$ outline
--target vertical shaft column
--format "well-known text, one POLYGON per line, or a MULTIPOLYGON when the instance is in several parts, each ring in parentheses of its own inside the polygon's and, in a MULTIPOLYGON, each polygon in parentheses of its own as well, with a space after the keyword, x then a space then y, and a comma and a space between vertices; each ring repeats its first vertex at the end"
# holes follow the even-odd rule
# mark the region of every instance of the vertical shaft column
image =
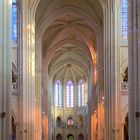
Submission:
POLYGON ((0 139, 4 140, 8 140, 11 136, 11 103, 12 79, 12 60, 11 56, 12 52, 11 39, 11 17, 12 13, 11 9, 12 5, 11 4, 12 2, 8 0, 0 0, 0 139))
POLYGON ((112 130, 111 132, 113 118, 112 117, 113 111, 111 115, 112 108, 111 110, 112 106, 113 108, 111 101, 112 103, 112 98, 110 98, 114 95, 112 94, 111 96, 111 87, 112 89, 111 84, 111 10, 110 10, 111 8, 109 4, 110 3, 108 3, 105 8, 104 11, 104 48, 105 46, 104 51, 104 55, 105 59, 103 60, 105 60, 104 64, 105 74, 104 86, 105 90, 105 140, 111 140, 112 132, 112 130))
MULTIPOLYGON (((99 42, 99 47, 97 48, 98 50, 98 64, 97 68, 98 78, 97 77, 98 85, 98 89, 97 87, 98 91, 97 91, 98 93, 98 140, 103 140, 104 138, 104 57, 103 53, 104 53, 102 49, 99 49, 103 46, 103 42, 99 42)), ((101 35, 100 40, 103 40, 103 36, 102 37, 101 35)))
POLYGON ((41 105, 41 86, 40 77, 38 77, 38 73, 39 71, 36 66, 35 64, 36 58, 35 60, 36 55, 35 44, 35 17, 33 10, 33 6, 31 5, 30 4, 28 0, 24 0, 21 5, 22 9, 22 22, 21 26, 22 32, 21 36, 22 44, 22 58, 20 62, 22 65, 22 79, 23 81, 21 89, 20 100, 20 116, 21 114, 20 125, 21 131, 20 140, 39 140, 41 139, 41 135, 42 125, 40 119, 41 121, 41 109, 40 111, 41 105))
POLYGON ((128 27, 128 56, 129 60, 128 69, 128 76, 129 81, 128 86, 129 104, 129 139, 131 140, 135 140, 133 139, 139 140, 140 138, 140 94, 139 96, 140 92, 140 1, 138 0, 128 0, 129 4, 128 5, 128 27))
POLYGON ((105 7, 104 8, 104 49, 104 82, 105 100, 105 129, 104 127, 105 133, 105 140, 118 140, 119 132, 118 122, 117 113, 119 107, 119 103, 118 101, 119 97, 118 93, 119 93, 118 83, 119 69, 119 50, 118 48, 119 46, 117 42, 117 16, 116 18, 117 14, 116 1, 108 0, 105 7))

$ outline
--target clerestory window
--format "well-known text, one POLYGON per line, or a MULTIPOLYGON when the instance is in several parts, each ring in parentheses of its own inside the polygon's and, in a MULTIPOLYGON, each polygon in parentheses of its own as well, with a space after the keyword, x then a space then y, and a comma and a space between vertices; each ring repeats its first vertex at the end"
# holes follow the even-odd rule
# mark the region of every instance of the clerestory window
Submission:
POLYGON ((66 106, 69 107, 74 107, 74 85, 72 81, 70 80, 68 80, 66 84, 66 106))
POLYGON ((84 81, 82 80, 80 80, 78 84, 78 106, 84 106, 85 105, 85 101, 84 90, 84 81))
POLYGON ((128 36, 128 30, 127 32, 128 28, 128 0, 122 0, 122 38, 123 42, 127 42, 128 36))
POLYGON ((16 0, 12 0, 12 41, 15 41, 13 42, 17 41, 17 1, 16 0))
POLYGON ((62 107, 62 84, 60 80, 57 80, 55 86, 55 99, 56 107, 62 107))

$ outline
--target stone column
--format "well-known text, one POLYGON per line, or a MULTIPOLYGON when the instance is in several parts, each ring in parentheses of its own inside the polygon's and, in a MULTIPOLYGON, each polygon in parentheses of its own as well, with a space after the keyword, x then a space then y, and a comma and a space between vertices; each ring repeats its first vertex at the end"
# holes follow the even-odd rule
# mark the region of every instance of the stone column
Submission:
POLYGON ((22 13, 21 34, 20 39, 21 37, 21 57, 20 61, 21 69, 21 74, 20 76, 22 83, 20 87, 20 106, 19 110, 20 118, 20 140, 41 140, 42 123, 41 122, 41 85, 40 66, 38 69, 37 64, 39 63, 40 65, 40 58, 38 61, 38 54, 36 54, 35 45, 35 18, 33 2, 32 1, 30 4, 28 0, 24 0, 21 5, 22 13))
MULTIPOLYGON (((97 79, 97 83, 96 94, 98 96, 97 99, 98 100, 97 111, 98 127, 97 134, 98 132, 98 140, 103 140, 104 138, 104 106, 103 108, 104 101, 103 96, 104 98, 104 50, 100 48, 104 47, 103 46, 103 27, 102 27, 100 36, 99 36, 97 44, 98 48, 97 46, 98 57, 97 62, 96 74, 97 78, 95 79, 97 79)), ((94 113, 95 115, 95 112, 94 113)))
POLYGON ((110 82, 111 78, 111 48, 112 44, 111 39, 112 38, 111 35, 111 24, 112 22, 110 18, 111 18, 111 8, 109 4, 104 8, 104 48, 105 46, 104 51, 105 62, 104 64, 105 70, 104 75, 105 73, 105 78, 104 82, 105 81, 104 85, 105 91, 105 140, 111 140, 112 132, 112 122, 110 121, 113 121, 111 113, 112 110, 110 109, 113 107, 111 103, 112 102, 111 99, 112 101, 111 94, 111 80, 110 82))
POLYGON ((99 88, 98 95, 98 140, 103 140, 104 138, 104 93, 103 89, 104 91, 103 84, 103 68, 99 70, 98 73, 99 76, 98 77, 99 85, 101 85, 97 88, 99 88))
POLYGON ((138 0, 128 0, 128 56, 129 60, 128 67, 128 80, 129 78, 128 87, 129 107, 129 139, 132 140, 139 140, 140 138, 140 98, 140 58, 140 1, 138 0))
POLYGON ((105 133, 105 140, 118 140, 119 133, 118 118, 117 114, 119 109, 118 109, 120 105, 118 101, 119 99, 119 90, 118 86, 119 82, 118 76, 119 78, 119 48, 117 35, 118 37, 117 28, 117 10, 116 5, 117 1, 108 0, 103 10, 104 16, 104 79, 105 77, 104 81, 105 101, 105 129, 104 127, 105 133))
POLYGON ((8 0, 0 0, 0 139, 3 140, 9 140, 11 136, 11 100, 12 82, 12 46, 11 42, 12 37, 11 32, 12 32, 11 25, 11 19, 12 11, 11 6, 12 8, 12 2, 8 0))

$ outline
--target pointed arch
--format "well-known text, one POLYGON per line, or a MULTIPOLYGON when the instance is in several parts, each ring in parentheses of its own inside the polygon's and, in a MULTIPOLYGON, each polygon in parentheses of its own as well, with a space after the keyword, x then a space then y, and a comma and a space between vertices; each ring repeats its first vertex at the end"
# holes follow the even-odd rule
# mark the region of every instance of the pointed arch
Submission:
POLYGON ((59 115, 56 119, 56 125, 57 127, 61 127, 61 125, 62 121, 60 116, 59 115))
POLYGON ((74 140, 74 136, 72 134, 68 134, 70 135, 67 135, 67 140, 74 140))
POLYGON ((84 125, 84 119, 82 115, 79 115, 78 118, 78 125, 79 127, 83 127, 84 125))
POLYGON ((73 81, 69 80, 66 82, 66 102, 67 102, 66 106, 69 107, 74 107, 74 86, 73 81))
POLYGON ((63 139, 61 134, 59 134, 61 133, 57 134, 56 139, 57 140, 62 140, 63 139))
POLYGON ((81 80, 79 80, 78 85, 78 104, 79 108, 80 106, 84 106, 85 105, 85 101, 84 88, 84 82, 81 78, 81 80))
POLYGON ((58 107, 62 107, 62 82, 59 80, 57 80, 55 86, 55 106, 58 107))
POLYGON ((84 140, 84 136, 81 132, 78 136, 78 140, 84 140))

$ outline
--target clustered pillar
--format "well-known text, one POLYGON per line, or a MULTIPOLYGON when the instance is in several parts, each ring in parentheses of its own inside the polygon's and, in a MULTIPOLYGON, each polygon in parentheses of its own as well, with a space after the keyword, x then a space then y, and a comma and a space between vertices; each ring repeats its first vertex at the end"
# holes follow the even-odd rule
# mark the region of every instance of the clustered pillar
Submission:
POLYGON ((138 0, 128 0, 128 16, 129 14, 128 21, 128 56, 129 60, 128 69, 128 85, 129 103, 129 139, 132 140, 139 140, 140 138, 140 98, 140 1, 138 0))
POLYGON ((12 56, 11 49, 12 51, 11 40, 11 9, 12 5, 11 4, 9 1, 10 0, 0 0, 0 139, 3 140, 7 140, 11 138, 11 102, 12 84, 11 86, 12 80, 12 56))
POLYGON ((117 82, 120 74, 119 73, 119 60, 120 62, 119 55, 120 52, 119 47, 119 42, 115 42, 118 36, 118 25, 116 21, 118 20, 117 13, 118 12, 116 6, 117 8, 117 1, 108 0, 105 5, 103 9, 104 11, 104 35, 104 86, 105 102, 104 106, 105 110, 105 117, 104 132, 104 136, 105 140, 118 140, 120 136, 120 130, 118 114, 119 113, 118 110, 120 110, 120 105, 118 101, 119 99, 119 82, 117 82))

